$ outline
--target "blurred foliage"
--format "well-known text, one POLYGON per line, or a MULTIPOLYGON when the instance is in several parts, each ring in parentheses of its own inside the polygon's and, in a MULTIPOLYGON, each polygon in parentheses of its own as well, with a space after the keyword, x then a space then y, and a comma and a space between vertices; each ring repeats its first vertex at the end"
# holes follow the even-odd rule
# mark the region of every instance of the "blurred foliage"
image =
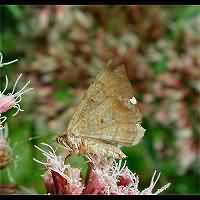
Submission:
MULTIPOLYGON (((143 126, 146 130, 143 142, 133 147, 122 147, 123 151, 128 155, 127 161, 129 168, 139 175, 142 188, 148 185, 149 180, 155 169, 161 172, 160 186, 169 182, 173 183, 165 193, 176 194, 200 194, 200 128, 199 124, 200 118, 200 24, 200 6, 62 6, 0 6, 0 50, 5 54, 5 61, 18 57, 20 61, 16 64, 3 68, 0 75, 2 90, 4 83, 4 77, 7 73, 11 81, 15 80, 18 74, 24 72, 24 81, 30 79, 35 90, 23 98, 22 108, 26 111, 13 118, 9 112, 9 140, 13 155, 13 162, 8 168, 0 171, 1 184, 16 184, 20 193, 44 193, 45 191, 41 176, 44 172, 43 168, 33 161, 33 156, 43 160, 40 154, 33 146, 43 142, 56 146, 55 137, 66 129, 67 124, 82 96, 97 73, 111 58, 115 64, 124 63, 126 67, 128 76, 135 89, 136 95, 144 115, 143 126)), ((70 160, 76 165, 77 160, 70 160)))

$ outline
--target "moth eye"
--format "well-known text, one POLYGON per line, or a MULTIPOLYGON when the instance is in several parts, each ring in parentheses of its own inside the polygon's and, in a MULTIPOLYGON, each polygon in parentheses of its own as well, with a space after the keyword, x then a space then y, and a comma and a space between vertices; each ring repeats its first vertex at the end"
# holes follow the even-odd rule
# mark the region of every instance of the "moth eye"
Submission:
POLYGON ((100 119, 100 122, 103 123, 105 121, 102 119, 100 119))
POLYGON ((61 145, 62 141, 62 138, 61 137, 57 137, 56 139, 58 144, 59 142, 61 145))

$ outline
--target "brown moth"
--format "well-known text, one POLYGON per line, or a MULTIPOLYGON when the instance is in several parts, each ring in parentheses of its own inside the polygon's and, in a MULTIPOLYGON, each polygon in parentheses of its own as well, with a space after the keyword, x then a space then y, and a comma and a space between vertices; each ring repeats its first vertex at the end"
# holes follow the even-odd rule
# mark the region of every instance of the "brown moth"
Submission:
POLYGON ((58 143, 70 148, 74 152, 79 152, 99 154, 109 157, 111 156, 117 159, 125 158, 125 154, 120 150, 119 145, 135 145, 140 141, 144 134, 144 129, 140 126, 141 120, 141 115, 139 109, 136 104, 136 99, 133 97, 134 91, 131 84, 128 79, 124 66, 113 67, 109 66, 109 67, 104 68, 102 72, 98 74, 96 79, 90 86, 69 123, 68 128, 65 134, 57 138, 58 143))

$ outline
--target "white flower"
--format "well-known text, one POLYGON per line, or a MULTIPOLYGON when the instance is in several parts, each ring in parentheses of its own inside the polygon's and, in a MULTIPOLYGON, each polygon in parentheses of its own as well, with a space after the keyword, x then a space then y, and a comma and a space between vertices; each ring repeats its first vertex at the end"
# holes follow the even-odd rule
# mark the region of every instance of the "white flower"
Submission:
POLYGON ((57 156, 55 151, 50 145, 43 143, 40 144, 47 147, 51 150, 46 151, 39 147, 35 145, 35 149, 36 148, 41 151, 43 155, 47 158, 47 161, 45 162, 40 161, 34 158, 32 159, 35 161, 46 166, 47 168, 56 172, 65 178, 66 178, 65 173, 64 175, 65 170, 70 166, 65 165, 64 162, 64 161, 61 156, 57 156))
POLYGON ((154 193, 152 191, 154 188, 159 179, 160 175, 160 172, 158 175, 156 179, 154 180, 156 173, 156 171, 155 171, 152 177, 151 182, 149 187, 145 189, 141 192, 139 193, 142 195, 157 195, 164 191, 165 190, 169 187, 171 183, 169 183, 165 185, 159 189, 154 193))

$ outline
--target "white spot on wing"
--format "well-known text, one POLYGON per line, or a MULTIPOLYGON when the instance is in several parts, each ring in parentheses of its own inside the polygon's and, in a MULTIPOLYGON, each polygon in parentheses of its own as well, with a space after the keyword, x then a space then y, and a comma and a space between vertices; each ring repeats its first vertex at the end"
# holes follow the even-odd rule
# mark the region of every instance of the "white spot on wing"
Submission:
POLYGON ((133 105, 137 104, 137 101, 135 97, 132 97, 130 100, 130 101, 133 105))

